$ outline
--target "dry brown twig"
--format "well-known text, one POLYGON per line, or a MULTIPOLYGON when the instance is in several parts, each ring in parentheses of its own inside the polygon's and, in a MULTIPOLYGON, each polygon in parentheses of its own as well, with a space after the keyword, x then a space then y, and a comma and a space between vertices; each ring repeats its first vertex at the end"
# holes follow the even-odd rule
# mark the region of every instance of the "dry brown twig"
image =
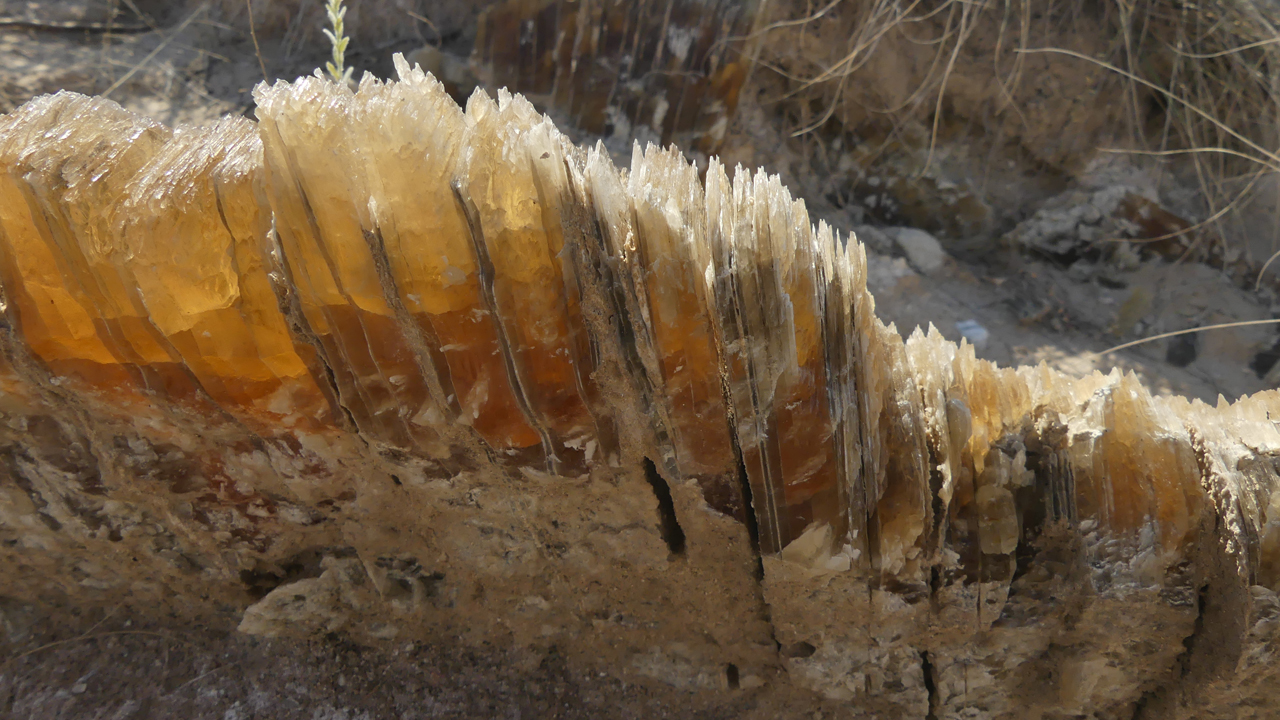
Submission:
POLYGON ((251 0, 245 0, 248 14, 248 22, 250 33, 264 82, 269 80, 264 61, 259 44, 256 31, 253 10, 251 0))
POLYGON ((1280 319, 1267 319, 1265 320, 1243 321, 1205 326, 1164 333, 1129 342, 1109 348, 1105 350, 1092 353, 1089 357, 1097 357, 1151 342, 1172 337, 1212 330, 1264 325, 1271 325, 1280 323, 1280 319))
POLYGON ((179 35, 200 15, 206 10, 210 4, 206 1, 199 6, 172 32, 159 43, 140 62, 135 65, 124 75, 118 79, 102 93, 101 97, 105 98, 135 75, 138 71, 144 67, 179 35))
MULTIPOLYGON (((1273 31, 1269 37, 1248 37, 1246 26, 1230 18, 1231 6, 1210 0, 1208 8, 1192 9, 1163 0, 1109 0, 1096 20, 1112 33, 1110 55, 1095 56, 1065 47, 1031 47, 1033 10, 1045 22, 1044 31, 1052 37, 1054 24, 1071 21, 1055 9, 1036 8, 1028 1, 1005 0, 996 33, 993 65, 997 113, 1011 107, 1027 123, 1019 105, 1026 81, 1026 57, 1052 54, 1086 61, 1124 82, 1125 103, 1135 148, 1102 147, 1099 152, 1141 155, 1153 158, 1183 158, 1205 206, 1204 217, 1186 228, 1147 241, 1165 240, 1216 225, 1221 228, 1213 242, 1225 242, 1228 234, 1221 224, 1235 215, 1266 173, 1280 172, 1280 152, 1272 148, 1280 106, 1273 75, 1280 66, 1280 40, 1273 31), (1016 42, 1008 43, 1008 27, 1016 27, 1016 42), (1143 125, 1156 119, 1160 125, 1143 125)), ((792 86, 777 99, 800 98, 803 119, 793 136, 810 133, 831 119, 851 86, 848 78, 863 69, 888 33, 898 29, 908 43, 936 46, 937 51, 903 101, 892 107, 875 107, 860 99, 864 111, 894 118, 895 135, 903 113, 930 113, 928 148, 923 173, 934 160, 949 82, 977 25, 996 4, 948 0, 921 8, 917 1, 908 5, 884 0, 847 0, 844 4, 829 2, 797 19, 787 19, 767 25, 761 32, 813 27, 816 21, 846 23, 850 26, 849 45, 836 58, 807 72, 797 70, 787 50, 760 63, 780 73, 792 86), (810 114, 804 93, 822 87, 826 107, 810 114), (942 33, 918 38, 906 29, 932 22, 942 33), (936 91, 929 108, 924 109, 924 95, 936 91)), ((1165 333, 1111 348, 1110 352, 1165 338, 1212 329, 1271 324, 1268 320, 1230 323, 1165 333)), ((1279 250, 1264 262, 1254 286, 1259 288, 1263 273, 1280 258, 1279 250)), ((812 53, 793 58, 800 63, 814 63, 812 53)), ((1078 22, 1084 11, 1076 3, 1074 19, 1078 22)), ((1188 252, 1204 244, 1199 236, 1188 252)))

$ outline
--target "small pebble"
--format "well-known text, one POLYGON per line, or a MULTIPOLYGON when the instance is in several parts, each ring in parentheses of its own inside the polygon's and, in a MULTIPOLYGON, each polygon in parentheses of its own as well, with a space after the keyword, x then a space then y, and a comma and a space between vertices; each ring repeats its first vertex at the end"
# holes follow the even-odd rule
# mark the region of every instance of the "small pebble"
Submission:
POLYGON ((961 321, 956 323, 956 328, 959 333, 963 337, 978 350, 982 350, 985 346, 990 336, 990 332, 977 321, 972 319, 961 321))
POLYGON ((947 256, 939 241, 929 233, 915 228, 902 227, 898 228, 886 229, 886 234, 890 235, 902 250, 911 265, 918 271, 926 275, 931 274, 939 270, 944 266, 947 256))

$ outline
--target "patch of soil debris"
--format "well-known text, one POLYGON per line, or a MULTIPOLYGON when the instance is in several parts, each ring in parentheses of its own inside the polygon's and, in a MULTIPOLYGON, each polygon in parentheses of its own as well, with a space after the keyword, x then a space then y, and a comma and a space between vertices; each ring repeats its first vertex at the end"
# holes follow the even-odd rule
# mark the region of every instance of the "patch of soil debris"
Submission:
MULTIPOLYGON (((32 720, 166 718, 217 718, 223 720, 354 720, 452 718, 690 718, 707 719, 789 717, 784 688, 689 692, 657 684, 627 684, 596 668, 574 668, 554 650, 536 655, 442 641, 360 646, 334 634, 304 641, 256 638, 229 632, 229 628, 141 626, 111 620, 90 624, 71 618, 29 620, 20 630, 8 622, 24 639, 0 644, 0 709, 0 717, 32 720)), ((806 699, 804 705, 812 713, 814 702, 806 699)))

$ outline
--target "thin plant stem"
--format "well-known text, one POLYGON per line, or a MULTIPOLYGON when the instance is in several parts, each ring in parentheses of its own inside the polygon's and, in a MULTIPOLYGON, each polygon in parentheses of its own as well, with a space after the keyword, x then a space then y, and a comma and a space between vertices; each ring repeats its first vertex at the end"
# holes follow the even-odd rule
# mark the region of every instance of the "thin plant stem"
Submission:
POLYGON ((252 4, 252 0, 245 0, 248 13, 248 21, 250 33, 264 82, 269 80, 256 33, 252 4))
POLYGON ((1274 324, 1280 323, 1280 319, 1273 319, 1246 321, 1218 324, 1164 333, 1115 346, 1105 350, 1093 353, 1093 357, 1096 357, 1151 342, 1172 337, 1211 330, 1274 324))

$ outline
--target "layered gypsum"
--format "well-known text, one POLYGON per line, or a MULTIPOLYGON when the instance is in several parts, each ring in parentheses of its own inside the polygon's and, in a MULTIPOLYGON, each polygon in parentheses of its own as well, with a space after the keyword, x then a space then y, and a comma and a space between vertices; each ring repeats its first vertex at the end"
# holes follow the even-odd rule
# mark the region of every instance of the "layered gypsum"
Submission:
POLYGON ((569 479, 650 456, 673 483, 696 486, 707 509, 751 528, 764 564, 764 596, 782 646, 810 645, 783 661, 799 683, 835 699, 880 693, 904 707, 975 703, 971 672, 1002 688, 1017 664, 1049 663, 1049 644, 1076 648, 1079 666, 1129 653, 1107 636, 1127 608, 1146 608, 1127 634, 1173 653, 1070 702, 1120 706, 1153 687, 1197 621, 1196 597, 1210 556, 1247 586, 1275 589, 1280 497, 1272 454, 1280 450, 1274 391, 1216 406, 1152 396, 1131 374, 1068 378, 1046 367, 1000 369, 931 330, 902 338, 875 318, 862 245, 809 218, 776 177, 710 163, 704 178, 674 149, 635 148, 629 169, 617 170, 602 147, 577 149, 520 96, 477 94, 460 110, 433 78, 398 61, 399 82, 363 81, 356 92, 314 77, 256 89, 258 123, 231 117, 209 127, 167 128, 101 100, 66 93, 35 99, 0 122, 0 275, 12 336, 13 392, 32 384, 137 412, 223 418, 262 436, 355 437, 383 453, 405 455, 443 475, 492 465, 569 479), (1106 573, 1072 579, 1093 592, 1084 621, 1064 620, 1051 599, 1018 593, 1040 553, 1063 550, 1106 573), (996 633, 1001 650, 983 653, 970 646, 975 633, 996 633), (1010 616, 1044 618, 1034 633, 1000 624, 1010 616), (918 658, 922 646, 932 653, 927 684, 918 658))

